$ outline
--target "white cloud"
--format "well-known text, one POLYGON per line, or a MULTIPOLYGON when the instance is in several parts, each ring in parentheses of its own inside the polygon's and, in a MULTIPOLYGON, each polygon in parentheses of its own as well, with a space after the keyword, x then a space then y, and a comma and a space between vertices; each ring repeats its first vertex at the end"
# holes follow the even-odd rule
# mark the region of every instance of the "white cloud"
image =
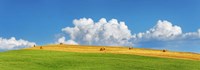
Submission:
POLYGON ((152 28, 146 31, 147 32, 142 32, 135 35, 136 36, 135 39, 132 40, 136 47, 150 48, 157 49, 166 49, 175 51, 179 51, 196 52, 200 52, 200 51, 196 49, 199 49, 200 47, 199 48, 200 42, 200 30, 199 28, 197 32, 194 32, 182 33, 182 30, 180 26, 174 25, 171 22, 167 21, 163 21, 159 20, 156 25, 152 28))
POLYGON ((181 35, 182 33, 181 27, 174 25, 171 24, 173 23, 164 20, 164 21, 159 20, 155 26, 149 30, 144 33, 141 33, 137 34, 137 38, 148 40, 154 39, 155 40, 163 40, 161 41, 169 40, 173 40, 181 35))
POLYGON ((159 20, 156 25, 152 28, 151 28, 145 32, 141 32, 135 35, 137 36, 134 38, 138 39, 135 41, 156 41, 154 40, 161 41, 170 41, 174 40, 185 41, 193 39, 200 39, 200 29, 197 30, 197 32, 192 32, 182 33, 182 30, 180 26, 174 25, 170 22, 165 20, 163 21, 159 20))
POLYGON ((186 39, 200 39, 200 30, 199 28, 197 32, 189 32, 182 35, 183 38, 186 39))
POLYGON ((57 43, 62 43, 67 44, 78 45, 78 43, 76 43, 76 42, 72 40, 67 40, 66 42, 65 37, 60 37, 62 38, 59 38, 57 43))
POLYGON ((30 42, 22 39, 16 40, 15 37, 11 37, 10 39, 2 38, 0 36, 0 50, 10 50, 23 48, 30 47, 36 44, 34 42, 30 42))
POLYGON ((58 39, 58 43, 64 43, 65 41, 65 37, 62 37, 58 39))
POLYGON ((76 19, 73 21, 74 27, 66 27, 61 30, 66 33, 71 37, 66 42, 65 37, 60 38, 58 41, 58 42, 62 42, 66 43, 67 42, 72 43, 76 43, 82 45, 98 45, 117 46, 131 46, 147 48, 162 49, 167 49, 176 50, 180 49, 185 50, 189 49, 189 51, 195 51, 194 48, 199 48, 195 46, 197 46, 200 45, 200 30, 199 28, 197 32, 194 32, 182 33, 182 30, 180 26, 174 25, 170 22, 165 20, 158 20, 157 24, 156 25, 145 32, 141 32, 137 34, 131 34, 131 32, 128 28, 128 26, 124 23, 126 22, 120 22, 116 19, 112 19, 108 21, 104 18, 100 19, 98 22, 94 22, 91 18, 83 18, 79 19, 76 19), (187 46, 192 45, 192 47, 190 47, 187 46))
POLYGON ((118 22, 118 20, 114 19, 110 19, 112 20, 108 21, 104 18, 100 19, 98 22, 94 22, 92 19, 88 18, 84 18, 80 19, 76 19, 73 21, 74 25, 74 27, 67 27, 62 29, 62 31, 63 31, 70 35, 70 40, 73 41, 77 42, 78 44, 91 45, 105 45, 112 46, 131 46, 132 44, 133 43, 129 42, 130 38, 132 37, 131 32, 125 24, 124 22, 118 22))

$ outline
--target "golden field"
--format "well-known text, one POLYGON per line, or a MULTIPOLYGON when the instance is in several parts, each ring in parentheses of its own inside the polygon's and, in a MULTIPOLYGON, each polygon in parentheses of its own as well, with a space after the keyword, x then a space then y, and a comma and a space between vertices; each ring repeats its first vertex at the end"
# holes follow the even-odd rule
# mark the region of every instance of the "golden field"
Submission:
POLYGON ((149 56, 157 57, 168 58, 184 59, 195 60, 200 60, 200 54, 195 53, 183 52, 175 52, 169 51, 163 52, 163 50, 155 50, 151 49, 137 48, 133 48, 129 49, 128 47, 112 46, 95 46, 73 45, 69 45, 64 44, 60 45, 53 45, 37 46, 29 48, 25 48, 28 50, 45 50, 60 51, 73 52, 90 53, 105 53, 122 54, 130 54, 134 55, 149 56), (105 48, 105 50, 101 51, 100 50, 101 48, 105 48))

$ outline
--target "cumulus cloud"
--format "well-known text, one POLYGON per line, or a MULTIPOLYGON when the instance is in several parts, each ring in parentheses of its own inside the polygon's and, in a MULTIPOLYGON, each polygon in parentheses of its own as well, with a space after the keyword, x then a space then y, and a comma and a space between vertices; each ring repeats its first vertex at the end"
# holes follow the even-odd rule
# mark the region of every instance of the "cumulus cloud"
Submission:
POLYGON ((165 20, 163 21, 159 20, 156 25, 152 28, 151 28, 145 32, 142 32, 134 35, 136 36, 134 40, 133 39, 133 43, 136 45, 134 46, 146 48, 161 49, 167 49, 177 51, 187 51, 196 52, 200 52, 200 51, 194 49, 199 49, 200 47, 199 48, 200 38, 200 30, 199 28, 197 32, 194 32, 182 33, 182 30, 180 26, 174 25, 170 22, 165 20))
POLYGON ((145 40, 143 39, 148 40, 153 40, 151 39, 156 40, 164 40, 162 41, 167 40, 173 40, 182 34, 182 32, 181 27, 174 25, 172 25, 172 23, 165 20, 163 21, 159 20, 155 26, 149 30, 144 33, 139 33, 137 34, 137 38, 141 39, 145 40))
POLYGON ((197 32, 189 32, 182 35, 183 38, 186 39, 200 39, 200 29, 198 29, 197 32))
POLYGON ((88 45, 97 45, 120 46, 130 46, 133 44, 129 41, 131 37, 132 37, 131 32, 125 24, 125 22, 120 22, 116 19, 112 19, 108 21, 104 18, 101 18, 98 22, 94 22, 91 18, 83 18, 79 19, 76 19, 73 21, 74 27, 66 27, 61 30, 70 35, 70 41, 73 41, 79 43, 77 44, 88 45))
POLYGON ((72 40, 67 40, 66 42, 65 37, 60 37, 62 38, 59 38, 57 43, 62 43, 67 44, 78 45, 78 43, 76 43, 76 42, 72 40))
POLYGON ((30 42, 22 39, 16 40, 16 38, 14 37, 12 37, 9 39, 4 38, 0 37, 0 50, 10 50, 23 48, 30 47, 36 44, 34 42, 30 42))
POLYGON ((197 32, 194 32, 182 33, 182 30, 180 26, 174 25, 170 22, 165 20, 164 21, 160 20, 159 20, 156 25, 152 28, 151 28, 145 32, 143 32, 136 34, 136 37, 137 41, 150 41, 154 40, 163 41, 181 40, 182 41, 192 39, 200 39, 200 29, 197 30, 197 32))
POLYGON ((198 47, 194 47, 195 46, 200 45, 200 29, 197 30, 197 32, 191 32, 183 33, 181 27, 176 25, 174 25, 170 22, 166 20, 158 20, 156 25, 145 32, 135 33, 131 34, 131 32, 128 28, 128 26, 124 23, 126 22, 119 21, 116 19, 112 19, 108 21, 104 18, 101 18, 98 22, 94 22, 91 18, 83 18, 79 19, 75 19, 73 22, 74 26, 72 27, 66 27, 61 30, 68 35, 69 35, 69 40, 65 40, 65 37, 62 37, 57 41, 60 42, 71 44, 90 45, 98 45, 117 46, 131 46, 147 48, 162 49, 171 49, 175 50, 185 48, 192 50, 198 47), (193 47, 192 47, 188 47, 188 44, 192 44, 193 47))

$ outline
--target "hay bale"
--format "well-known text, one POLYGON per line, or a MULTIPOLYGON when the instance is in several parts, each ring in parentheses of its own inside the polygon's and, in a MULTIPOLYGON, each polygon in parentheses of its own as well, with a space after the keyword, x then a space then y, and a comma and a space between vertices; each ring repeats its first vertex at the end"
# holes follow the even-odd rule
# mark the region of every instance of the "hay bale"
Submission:
POLYGON ((100 48, 100 51, 104 51, 106 49, 104 48, 100 48))
POLYGON ((60 43, 60 45, 63 45, 63 43, 60 43))
POLYGON ((103 48, 100 48, 100 51, 103 51, 103 48))
POLYGON ((43 49, 42 45, 41 47, 40 45, 40 49, 43 49))
POLYGON ((33 45, 33 47, 36 47, 36 45, 33 45))
POLYGON ((162 52, 166 52, 168 51, 164 49, 163 51, 162 49, 162 52))
POLYGON ((106 50, 104 47, 103 50, 106 50))
POLYGON ((131 47, 129 47, 129 50, 134 49, 131 47))

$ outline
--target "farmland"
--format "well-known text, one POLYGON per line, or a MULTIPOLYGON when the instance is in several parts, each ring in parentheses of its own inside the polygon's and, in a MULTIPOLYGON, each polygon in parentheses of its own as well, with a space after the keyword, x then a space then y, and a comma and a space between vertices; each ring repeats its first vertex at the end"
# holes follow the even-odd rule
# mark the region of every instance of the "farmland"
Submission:
MULTIPOLYGON (((197 59, 193 59, 185 58, 183 59, 172 57, 167 58, 166 56, 162 57, 158 56, 159 57, 146 56, 141 54, 133 54, 134 52, 130 53, 132 54, 127 54, 130 52, 123 52, 123 50, 129 49, 127 48, 115 47, 111 47, 107 48, 107 46, 105 51, 99 51, 99 48, 103 46, 94 47, 88 46, 83 46, 57 45, 47 45, 49 46, 44 46, 41 50, 38 45, 36 47, 19 50, 8 51, 0 53, 0 66, 1 70, 199 70, 200 68, 200 61, 197 59)), ((140 49, 140 51, 145 51, 143 52, 152 51, 156 51, 158 52, 159 50, 140 49)), ((129 51, 131 51, 138 50, 137 52, 139 53, 139 49, 138 48, 134 48, 129 51)), ((199 54, 191 54, 193 53, 189 54, 194 56, 199 54)), ((176 52, 171 52, 174 53, 176 52)))

